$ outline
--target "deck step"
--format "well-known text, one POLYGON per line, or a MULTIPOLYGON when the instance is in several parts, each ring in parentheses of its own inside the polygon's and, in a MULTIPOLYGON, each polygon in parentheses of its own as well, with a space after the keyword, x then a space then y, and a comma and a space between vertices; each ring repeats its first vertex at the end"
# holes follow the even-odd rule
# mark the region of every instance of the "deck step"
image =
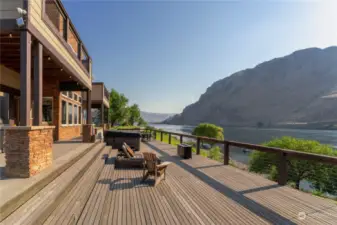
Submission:
POLYGON ((88 170, 86 173, 72 189, 67 195, 63 201, 58 206, 47 219, 44 224, 49 225, 76 224, 78 219, 87 203, 90 196, 97 182, 101 182, 101 173, 104 168, 109 167, 113 170, 114 165, 112 162, 113 158, 116 154, 116 151, 112 151, 110 147, 106 146, 104 150, 105 154, 109 153, 109 157, 105 166, 98 157, 96 160, 88 170))
POLYGON ((105 143, 99 143, 92 149, 55 179, 53 180, 46 186, 40 191, 21 206, 4 220, 0 223, 5 225, 16 224, 42 224, 66 196, 67 194, 72 188, 81 178, 88 169, 95 161, 98 157, 105 162, 102 158, 105 147, 105 143))
POLYGON ((101 216, 103 213, 103 206, 108 193, 113 182, 112 178, 115 171, 114 168, 115 167, 114 160, 118 150, 112 150, 112 157, 110 157, 108 162, 104 166, 94 187, 91 193, 85 206, 82 211, 80 216, 76 219, 76 224, 100 224, 101 216))
POLYGON ((7 194, 1 196, 0 209, 0 222, 2 221, 12 213, 40 191, 56 178, 70 167, 100 143, 100 142, 89 144, 84 144, 78 147, 67 154, 59 158, 54 161, 52 166, 43 171, 39 174, 30 178, 10 180, 10 184, 1 186, 0 192, 7 194))

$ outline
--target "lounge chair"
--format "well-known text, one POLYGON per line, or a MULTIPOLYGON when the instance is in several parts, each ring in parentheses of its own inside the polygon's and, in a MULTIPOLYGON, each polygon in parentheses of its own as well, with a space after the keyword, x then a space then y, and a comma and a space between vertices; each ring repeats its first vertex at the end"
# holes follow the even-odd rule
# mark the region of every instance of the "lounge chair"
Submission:
POLYGON ((159 159, 157 157, 155 153, 145 152, 143 154, 145 162, 144 160, 143 176, 142 181, 143 183, 150 175, 154 176, 154 180, 155 180, 154 186, 156 186, 163 178, 165 181, 166 175, 166 169, 170 162, 165 162, 161 163, 159 159))
POLYGON ((135 154, 133 150, 125 143, 124 143, 122 147, 122 151, 118 154, 116 160, 115 159, 115 164, 116 168, 141 168, 143 167, 144 159, 142 154, 135 154))

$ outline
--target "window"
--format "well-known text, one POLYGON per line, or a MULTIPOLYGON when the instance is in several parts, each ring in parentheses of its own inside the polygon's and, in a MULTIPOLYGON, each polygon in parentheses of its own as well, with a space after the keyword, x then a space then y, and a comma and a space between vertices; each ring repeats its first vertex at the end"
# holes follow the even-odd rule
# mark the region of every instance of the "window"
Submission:
POLYGON ((61 93, 63 94, 61 95, 68 96, 68 92, 66 91, 62 91, 61 93))
POLYGON ((78 106, 76 105, 74 105, 74 119, 73 123, 76 124, 78 124, 78 106))
POLYGON ((73 108, 71 103, 68 103, 68 124, 73 124, 73 108))
POLYGON ((53 99, 52 97, 43 97, 43 104, 42 108, 43 114, 43 121, 50 123, 52 123, 52 107, 53 109, 52 105, 53 99))
POLYGON ((79 95, 78 101, 81 103, 82 103, 82 99, 79 95))
POLYGON ((77 94, 74 94, 74 100, 77 101, 78 99, 78 98, 77 94))
POLYGON ((62 124, 67 124, 67 103, 64 101, 62 101, 62 124))
POLYGON ((73 98, 73 92, 69 91, 68 93, 68 97, 71 98, 73 98))
POLYGON ((79 105, 78 110, 79 119, 78 122, 80 124, 82 124, 82 110, 80 106, 79 105))

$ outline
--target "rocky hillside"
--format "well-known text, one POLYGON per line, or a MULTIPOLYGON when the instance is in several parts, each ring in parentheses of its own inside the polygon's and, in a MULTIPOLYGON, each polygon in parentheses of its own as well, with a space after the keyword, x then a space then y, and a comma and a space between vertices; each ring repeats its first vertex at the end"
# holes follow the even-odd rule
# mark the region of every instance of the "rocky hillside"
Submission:
POLYGON ((163 113, 154 113, 141 111, 141 115, 144 120, 149 123, 158 123, 163 121, 169 118, 175 114, 163 113))
POLYGON ((337 98, 325 97, 326 96, 333 96, 337 89, 337 47, 331 47, 324 49, 313 48, 297 51, 287 56, 275 59, 262 63, 251 69, 247 69, 233 74, 212 84, 196 103, 187 106, 181 114, 177 115, 172 118, 165 121, 164 123, 193 125, 203 122, 209 122, 221 125, 248 126, 254 126, 259 123, 265 126, 272 126, 292 122, 300 123, 315 122, 337 121, 337 98))

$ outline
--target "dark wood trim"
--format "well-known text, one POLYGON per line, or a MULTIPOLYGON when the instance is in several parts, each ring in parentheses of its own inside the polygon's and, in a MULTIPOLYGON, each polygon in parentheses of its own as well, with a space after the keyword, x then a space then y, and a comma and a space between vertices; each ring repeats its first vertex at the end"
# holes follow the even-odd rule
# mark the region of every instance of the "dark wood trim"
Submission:
POLYGON ((11 30, 16 31, 14 30, 19 31, 19 30, 16 24, 16 20, 14 19, 0 19, 0 24, 1 32, 8 31, 13 31, 11 30))
POLYGON ((82 46, 83 46, 81 42, 79 42, 78 45, 78 59, 82 62, 81 58, 82 56, 82 46))
POLYGON ((18 96, 20 96, 20 90, 18 89, 13 88, 6 85, 0 84, 0 90, 1 92, 5 92, 11 95, 18 96))
POLYGON ((197 156, 198 155, 200 155, 200 140, 201 142, 200 138, 197 138, 196 149, 197 156))
POLYGON ((104 124, 105 120, 104 122, 104 104, 101 104, 101 124, 104 124))
POLYGON ((33 25, 30 25, 28 28, 29 32, 37 39, 38 39, 40 43, 44 46, 45 50, 49 51, 54 57, 52 58, 54 59, 60 64, 62 65, 63 69, 67 72, 71 74, 80 82, 86 87, 90 89, 91 89, 91 84, 89 80, 89 84, 84 81, 81 75, 78 74, 78 73, 70 64, 50 43, 33 25))
POLYGON ((20 100, 20 125, 23 126, 29 126, 30 124, 30 120, 31 98, 31 34, 27 31, 21 31, 20 36, 20 93, 21 91, 20 100))
POLYGON ((66 82, 60 82, 59 86, 59 90, 62 91, 85 91, 88 89, 80 85, 76 82, 72 81, 68 81, 66 82))
POLYGON ((61 13, 65 15, 64 32, 65 32, 63 36, 61 36, 57 29, 55 27, 50 20, 46 14, 45 9, 45 1, 47 0, 42 0, 42 21, 44 21, 47 26, 58 39, 67 50, 81 68, 87 75, 90 79, 90 73, 89 69, 87 70, 80 59, 79 59, 78 55, 74 54, 74 52, 68 43, 67 43, 69 35, 68 30, 70 26, 73 31, 74 31, 76 38, 78 41, 78 43, 81 43, 83 48, 86 52, 86 53, 89 58, 89 55, 84 45, 77 32, 75 27, 72 23, 70 18, 65 9, 61 1, 55 0, 51 0, 54 1, 60 7, 63 12, 61 13))
POLYGON ((229 149, 230 147, 228 143, 225 143, 224 146, 224 154, 223 152, 224 156, 224 165, 229 165, 229 158, 230 160, 229 156, 229 153, 230 149, 229 149))
POLYGON ((42 103, 43 89, 42 87, 43 83, 43 48, 41 44, 39 43, 35 43, 34 48, 34 90, 33 88, 34 96, 34 109, 33 124, 34 126, 38 126, 42 125, 42 107, 43 101, 42 103))
POLYGON ((87 124, 92 124, 92 120, 91 105, 92 103, 91 98, 91 90, 87 90, 86 92, 87 96, 87 119, 86 117, 87 124))

